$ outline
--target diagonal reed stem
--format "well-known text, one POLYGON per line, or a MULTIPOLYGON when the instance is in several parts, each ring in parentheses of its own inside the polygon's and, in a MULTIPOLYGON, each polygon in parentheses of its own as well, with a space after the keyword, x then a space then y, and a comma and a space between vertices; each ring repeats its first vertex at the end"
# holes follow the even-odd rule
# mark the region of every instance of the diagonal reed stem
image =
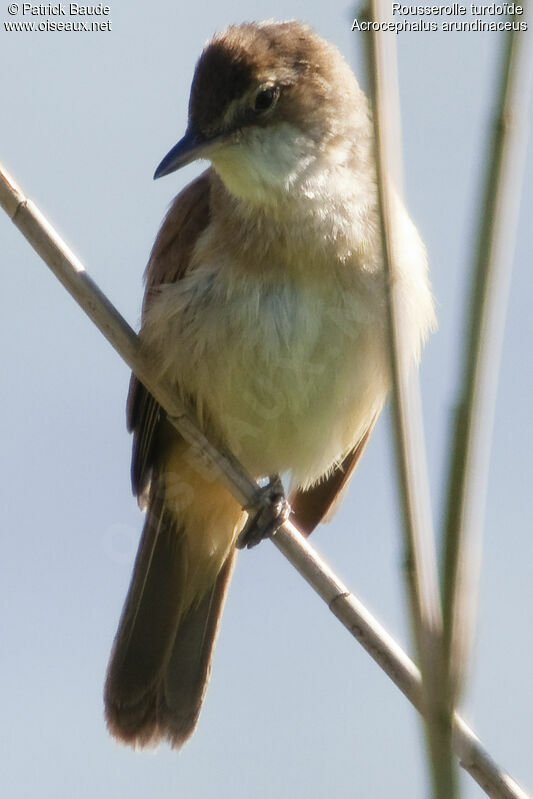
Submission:
MULTIPOLYGON (((136 334, 87 274, 80 262, 32 202, 25 197, 21 190, 0 165, 0 204, 37 253, 50 268, 123 359, 129 365, 168 412, 172 423, 199 451, 205 446, 205 459, 220 474, 226 475, 228 487, 239 501, 244 503, 255 500, 256 485, 232 456, 217 452, 180 408, 170 387, 150 381, 152 373, 148 357, 141 349, 136 334)), ((293 525, 287 520, 274 537, 272 541, 327 605, 331 611, 400 689, 419 712, 424 713, 420 675, 415 665, 386 631, 357 598, 338 579, 293 525)), ((495 764, 472 731, 459 716, 454 716, 454 749, 463 766, 492 799, 528 799, 527 795, 515 781, 495 764)))

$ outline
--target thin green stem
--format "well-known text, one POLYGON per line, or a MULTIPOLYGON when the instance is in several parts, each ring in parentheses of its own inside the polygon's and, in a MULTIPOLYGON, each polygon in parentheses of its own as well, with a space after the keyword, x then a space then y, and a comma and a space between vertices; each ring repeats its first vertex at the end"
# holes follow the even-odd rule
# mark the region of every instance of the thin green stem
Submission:
MULTIPOLYGON (((396 273, 397 253, 401 243, 396 232, 393 204, 400 173, 398 158, 400 135, 399 115, 392 111, 399 108, 394 40, 380 32, 372 31, 369 35, 369 69, 372 85, 378 191, 380 208, 382 246, 386 279, 389 320, 389 338, 393 387, 393 410, 397 469, 402 512, 407 567, 406 576, 413 630, 421 667, 425 724, 434 799, 453 799, 457 796, 458 774, 452 747, 452 726, 453 710, 446 702, 442 687, 442 623, 438 575, 427 474, 420 394, 417 377, 407 362, 408 348, 404 342, 394 278, 396 273), (396 186, 392 185, 392 174, 396 179, 396 186)), ((378 0, 371 0, 371 19, 377 21, 386 17, 388 9, 378 0)))
POLYGON ((481 208, 470 296, 470 306, 465 337, 467 342, 455 418, 455 426, 448 473, 447 506, 444 527, 443 586, 444 638, 449 702, 455 704, 461 691, 473 635, 484 511, 498 375, 521 189, 521 175, 526 143, 526 111, 532 68, 531 47, 527 48, 525 32, 510 32, 505 34, 502 64, 496 96, 496 109, 481 208))

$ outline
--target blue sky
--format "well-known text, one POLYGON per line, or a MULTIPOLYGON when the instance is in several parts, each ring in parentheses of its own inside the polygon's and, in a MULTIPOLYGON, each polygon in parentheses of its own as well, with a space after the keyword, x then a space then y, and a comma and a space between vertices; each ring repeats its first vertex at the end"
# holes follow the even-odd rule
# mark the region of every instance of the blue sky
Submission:
MULTIPOLYGON (((3 386, 0 417, 3 556, 0 563, 0 604, 2 712, 0 788, 9 797, 172 797, 232 799, 279 797, 426 797, 428 791, 420 728, 415 712, 363 650, 343 630, 271 544, 240 555, 218 643, 210 688, 197 733, 179 755, 166 748, 136 754, 109 739, 103 720, 102 687, 109 651, 125 594, 142 520, 129 487, 130 442, 123 418, 129 371, 4 216, 0 216, 3 291, 0 295, 3 386)), ((157 228, 171 198, 203 167, 197 164, 154 184, 154 166, 184 132, 190 79, 204 40, 225 24, 252 19, 301 17, 338 45, 364 84, 363 35, 350 32, 353 15, 347 4, 308 2, 197 2, 184 9, 169 0, 154 4, 110 2, 111 30, 94 33, 8 33, 0 27, 0 79, 3 111, 0 160, 68 241, 99 285, 133 325, 138 323, 142 293, 141 276, 157 228)), ((429 464, 436 525, 440 522, 444 468, 464 334, 464 314, 502 34, 419 32, 398 35, 406 200, 428 248, 440 327, 425 350, 421 374, 429 464)), ((532 787, 531 746, 533 632, 531 627, 533 542, 530 491, 533 452, 531 340, 533 162, 528 155, 497 406, 486 518, 476 649, 465 700, 465 715, 494 757, 526 787, 532 787)), ((380 422, 342 508, 332 522, 318 530, 312 541, 342 578, 410 651, 398 515, 388 412, 380 422)), ((464 798, 484 795, 465 776, 464 798)))

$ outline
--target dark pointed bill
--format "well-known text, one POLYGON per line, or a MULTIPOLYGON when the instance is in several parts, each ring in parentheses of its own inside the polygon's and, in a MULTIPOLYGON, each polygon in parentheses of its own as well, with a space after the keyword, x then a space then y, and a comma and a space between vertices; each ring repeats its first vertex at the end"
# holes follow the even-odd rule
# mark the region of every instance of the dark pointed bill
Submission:
POLYGON ((205 151, 211 140, 193 130, 188 130, 183 137, 167 154, 162 160, 158 166, 154 174, 154 179, 167 175, 175 171, 197 159, 206 157, 205 151))

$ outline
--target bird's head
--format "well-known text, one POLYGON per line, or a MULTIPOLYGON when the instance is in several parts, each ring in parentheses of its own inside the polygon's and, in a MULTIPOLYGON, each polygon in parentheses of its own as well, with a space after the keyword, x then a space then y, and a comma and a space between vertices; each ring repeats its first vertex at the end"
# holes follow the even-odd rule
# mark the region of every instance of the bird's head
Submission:
POLYGON ((251 23, 229 27, 217 35, 206 45, 196 67, 191 89, 188 126, 185 135, 160 163, 155 174, 155 178, 168 174, 197 159, 208 159, 231 193, 249 199, 258 199, 291 191, 297 182, 313 172, 352 160, 362 146, 366 148, 370 134, 367 103, 351 71, 337 49, 299 21, 251 23))

